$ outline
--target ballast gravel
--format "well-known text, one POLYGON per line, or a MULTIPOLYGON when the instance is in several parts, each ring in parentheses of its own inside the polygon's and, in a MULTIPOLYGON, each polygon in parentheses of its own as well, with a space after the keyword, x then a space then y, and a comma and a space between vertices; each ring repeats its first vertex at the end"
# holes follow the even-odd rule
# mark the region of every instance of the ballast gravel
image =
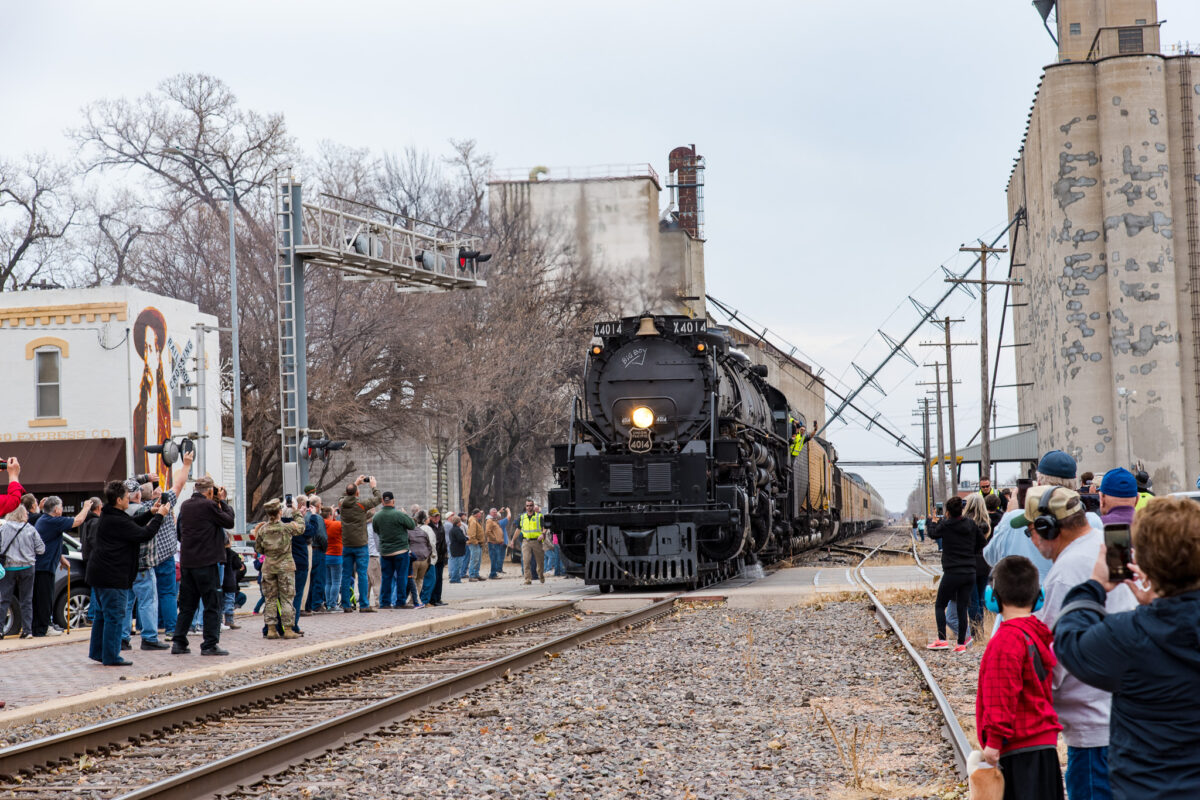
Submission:
POLYGON ((940 735, 940 719, 916 671, 892 635, 881 630, 864 601, 847 601, 776 611, 685 607, 651 625, 547 658, 537 667, 424 712, 389 729, 275 776, 267 788, 271 797, 290 798, 684 798, 688 800, 751 798, 959 797, 961 791, 949 746, 940 735))

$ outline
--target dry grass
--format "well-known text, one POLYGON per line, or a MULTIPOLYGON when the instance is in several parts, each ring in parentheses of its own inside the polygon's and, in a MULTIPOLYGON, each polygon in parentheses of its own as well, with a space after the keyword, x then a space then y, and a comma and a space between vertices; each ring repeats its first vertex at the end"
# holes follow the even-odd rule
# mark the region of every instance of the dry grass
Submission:
POLYGON ((840 735, 822 706, 815 706, 820 713, 834 743, 844 768, 850 773, 850 788, 862 789, 865 780, 864 771, 864 755, 871 737, 871 727, 870 723, 861 732, 856 724, 850 732, 844 732, 840 735))

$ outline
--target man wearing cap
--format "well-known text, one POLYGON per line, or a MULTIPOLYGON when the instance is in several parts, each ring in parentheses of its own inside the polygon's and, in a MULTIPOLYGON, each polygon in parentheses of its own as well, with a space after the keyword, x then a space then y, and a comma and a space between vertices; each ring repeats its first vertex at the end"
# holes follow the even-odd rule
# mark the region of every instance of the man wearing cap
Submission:
POLYGON ((1135 508, 1138 502, 1138 489, 1135 477, 1131 472, 1123 468, 1117 468, 1107 472, 1102 478, 1099 489, 1099 498, 1101 519, 1104 524, 1132 524, 1135 508))
MULTIPOLYGON (((1103 534, 1091 527, 1079 494, 1073 489, 1057 485, 1034 486, 1028 491, 1023 512, 1011 520, 1012 528, 1023 528, 1039 552, 1054 562, 1043 584, 1044 605, 1037 615, 1051 630, 1058 617, 1066 594, 1077 585, 1090 579, 1103 542, 1103 534)), ((1107 757, 1111 695, 1083 683, 1069 674, 1060 663, 1054 667, 1053 698, 1068 749, 1068 759, 1065 780, 1069 800, 1087 800, 1110 797, 1107 757)), ((1107 595, 1106 608, 1110 614, 1134 609, 1138 603, 1127 586, 1119 586, 1107 595)))
POLYGON ((410 573, 411 555, 410 533, 418 526, 412 517, 396 508, 393 493, 389 491, 382 494, 382 505, 372 520, 373 531, 378 535, 381 558, 381 579, 380 608, 388 609, 406 606, 408 577, 410 573))
POLYGON ((359 607, 360 611, 371 610, 368 574, 369 556, 367 525, 368 510, 380 504, 382 500, 375 478, 359 475, 353 484, 348 484, 339 504, 341 514, 343 550, 343 569, 341 581, 341 604, 344 610, 352 610, 351 586, 357 578, 359 607), (368 497, 360 496, 359 487, 367 482, 372 494, 368 497))
POLYGON ((176 529, 180 544, 180 584, 178 614, 173 639, 172 654, 186 654, 190 652, 187 634, 198 607, 203 600, 203 637, 201 654, 207 656, 228 656, 227 651, 219 647, 222 602, 219 566, 225 562, 225 529, 234 526, 234 514, 226 499, 225 490, 217 491, 211 477, 205 476, 196 480, 192 496, 181 504, 176 529))
POLYGON ((262 506, 268 520, 256 530, 254 550, 264 556, 261 572, 261 588, 264 605, 265 636, 269 639, 293 639, 302 636, 295 629, 297 607, 295 600, 297 570, 293 554, 294 538, 304 532, 306 525, 292 517, 293 509, 287 507, 288 518, 281 518, 284 509, 279 499, 271 499, 262 506))

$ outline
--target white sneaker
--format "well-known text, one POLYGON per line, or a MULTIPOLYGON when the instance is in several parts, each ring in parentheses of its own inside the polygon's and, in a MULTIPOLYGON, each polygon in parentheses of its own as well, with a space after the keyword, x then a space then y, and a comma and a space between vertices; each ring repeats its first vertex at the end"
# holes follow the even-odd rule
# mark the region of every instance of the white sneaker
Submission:
POLYGON ((225 631, 232 629, 227 625, 223 623, 222 623, 220 627, 220 630, 225 631))
POLYGON ((64 631, 52 626, 47 629, 45 636, 55 636, 62 635, 64 631))

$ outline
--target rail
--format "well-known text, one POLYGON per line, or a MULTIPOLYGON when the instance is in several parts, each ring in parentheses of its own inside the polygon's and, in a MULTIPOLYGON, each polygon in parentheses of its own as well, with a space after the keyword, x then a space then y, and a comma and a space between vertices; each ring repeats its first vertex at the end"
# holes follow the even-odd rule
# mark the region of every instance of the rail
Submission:
POLYGON ((893 631, 919 670, 933 697, 944 719, 943 732, 953 749, 960 776, 967 780, 967 758, 972 748, 949 702, 923 658, 903 633, 899 625, 888 611, 885 605, 872 590, 876 588, 866 576, 863 570, 867 562, 878 551, 891 541, 891 536, 865 556, 853 570, 853 577, 866 594, 875 607, 877 616, 884 625, 893 631))

